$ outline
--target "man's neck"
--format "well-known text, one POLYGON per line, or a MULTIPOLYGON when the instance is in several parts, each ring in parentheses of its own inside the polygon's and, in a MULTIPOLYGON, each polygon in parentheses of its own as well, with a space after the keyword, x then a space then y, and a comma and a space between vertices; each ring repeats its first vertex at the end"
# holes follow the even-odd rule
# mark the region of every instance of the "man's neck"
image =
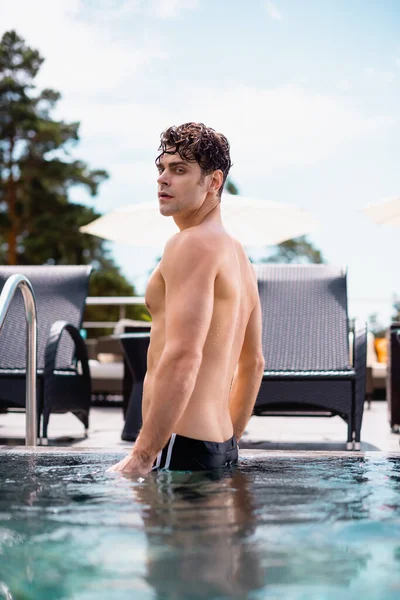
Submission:
POLYGON ((205 222, 213 222, 222 225, 220 202, 220 197, 214 197, 205 200, 201 207, 193 212, 174 216, 173 218, 180 231, 199 225, 205 222))

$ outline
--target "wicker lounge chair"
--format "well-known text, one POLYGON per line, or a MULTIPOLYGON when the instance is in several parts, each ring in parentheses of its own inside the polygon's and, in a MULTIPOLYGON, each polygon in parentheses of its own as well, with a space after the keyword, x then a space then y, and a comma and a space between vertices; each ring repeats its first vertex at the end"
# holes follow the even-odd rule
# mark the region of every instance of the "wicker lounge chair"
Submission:
POLYGON ((360 448, 360 436, 365 396, 366 361, 366 324, 354 323, 354 334, 353 355, 351 361, 349 354, 349 323, 347 309, 346 269, 324 265, 255 265, 262 309, 263 331, 262 336, 265 370, 254 411, 256 415, 340 415, 348 425, 347 449, 360 448))
MULTIPOLYGON (((43 438, 46 439, 50 412, 72 412, 83 424, 87 431, 91 394, 91 387, 86 346, 79 332, 81 326, 91 268, 87 266, 0 266, 0 291, 11 274, 19 273, 25 275, 31 282, 36 296, 38 332, 38 368, 37 389, 38 417, 43 416, 43 438), (80 361, 81 373, 77 369, 77 361, 80 361)), ((22 295, 17 293, 12 303, 3 328, 0 334, 0 410, 25 407, 26 361, 26 324, 22 295)))

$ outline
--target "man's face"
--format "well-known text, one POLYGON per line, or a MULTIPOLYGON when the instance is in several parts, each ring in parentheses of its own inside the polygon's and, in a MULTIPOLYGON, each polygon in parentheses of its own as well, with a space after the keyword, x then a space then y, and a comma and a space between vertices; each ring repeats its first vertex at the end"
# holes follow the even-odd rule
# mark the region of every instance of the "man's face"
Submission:
POLYGON ((157 180, 158 186, 158 195, 160 212, 164 216, 173 216, 182 213, 195 211, 201 207, 206 197, 211 176, 212 175, 204 176, 198 163, 196 162, 188 162, 182 159, 178 153, 172 154, 163 154, 160 159, 157 165, 159 176, 157 180))

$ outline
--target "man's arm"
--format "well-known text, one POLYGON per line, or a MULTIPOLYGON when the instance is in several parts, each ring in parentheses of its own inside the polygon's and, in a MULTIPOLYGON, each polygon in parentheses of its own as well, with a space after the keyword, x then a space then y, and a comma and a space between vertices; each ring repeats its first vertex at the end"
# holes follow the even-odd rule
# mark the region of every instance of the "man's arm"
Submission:
POLYGON ((246 330, 242 348, 234 378, 232 383, 229 402, 229 406, 231 418, 235 435, 239 441, 251 416, 259 389, 261 382, 264 369, 264 360, 262 352, 261 335, 261 309, 259 299, 257 294, 257 300, 249 319, 246 330))
POLYGON ((217 274, 216 254, 195 233, 177 235, 167 244, 162 263, 162 275, 165 281, 166 290, 165 307, 165 346, 159 362, 155 371, 149 408, 140 434, 131 454, 144 463, 152 462, 160 450, 164 447, 171 435, 177 422, 182 415, 192 394, 201 364, 203 349, 211 322, 214 300, 214 285, 217 274))

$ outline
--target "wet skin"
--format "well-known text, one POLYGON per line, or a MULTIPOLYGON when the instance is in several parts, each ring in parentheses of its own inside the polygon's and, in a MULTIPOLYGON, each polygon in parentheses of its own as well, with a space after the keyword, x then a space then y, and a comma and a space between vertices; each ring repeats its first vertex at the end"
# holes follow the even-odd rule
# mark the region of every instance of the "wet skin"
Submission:
POLYGON ((239 439, 251 414, 263 372, 263 362, 261 344, 261 313, 255 275, 251 264, 239 242, 228 234, 222 224, 218 191, 222 184, 222 172, 218 170, 204 177, 198 163, 182 161, 178 154, 164 154, 158 164, 159 207, 163 215, 173 217, 180 231, 167 242, 162 259, 150 277, 146 291, 146 304, 152 317, 151 334, 143 396, 143 427, 131 453, 111 470, 144 475, 150 470, 157 454, 165 445, 173 432, 191 438, 219 442, 227 441, 234 433, 239 439))

